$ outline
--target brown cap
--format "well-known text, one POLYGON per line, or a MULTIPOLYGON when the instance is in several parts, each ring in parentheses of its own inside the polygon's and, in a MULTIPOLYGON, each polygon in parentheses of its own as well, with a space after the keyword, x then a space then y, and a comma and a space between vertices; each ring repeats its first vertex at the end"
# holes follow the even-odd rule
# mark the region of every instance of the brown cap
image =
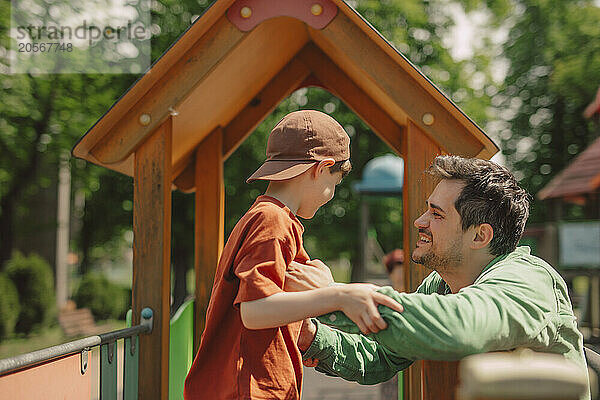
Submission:
POLYGON ((267 159, 259 169, 247 179, 247 184, 257 179, 270 180, 283 180, 292 178, 299 175, 309 169, 315 163, 327 158, 333 158, 336 162, 350 159, 350 140, 348 135, 337 121, 325 113, 313 110, 302 110, 288 114, 274 127, 269 136, 266 151, 267 159))

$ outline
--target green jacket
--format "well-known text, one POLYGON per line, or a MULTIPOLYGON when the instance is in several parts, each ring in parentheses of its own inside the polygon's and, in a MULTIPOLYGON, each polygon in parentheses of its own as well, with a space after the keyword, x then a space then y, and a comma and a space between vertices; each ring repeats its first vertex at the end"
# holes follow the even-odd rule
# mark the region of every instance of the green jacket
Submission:
POLYGON ((378 309, 388 324, 388 328, 376 334, 361 335, 357 326, 340 311, 320 316, 314 341, 304 354, 304 358, 315 358, 319 360, 317 371, 366 384, 373 384, 388 380, 398 371, 406 368, 416 359, 456 361, 472 354, 526 347, 537 351, 557 353, 585 368, 586 364, 583 352, 583 338, 577 327, 565 282, 553 268, 540 258, 531 255, 528 247, 520 247, 511 253, 494 259, 482 271, 473 284, 452 295, 437 272, 431 273, 418 288, 416 293, 400 293, 387 286, 379 290, 404 305, 404 313, 398 313, 381 305, 378 309), (332 329, 324 324, 337 328, 332 329))

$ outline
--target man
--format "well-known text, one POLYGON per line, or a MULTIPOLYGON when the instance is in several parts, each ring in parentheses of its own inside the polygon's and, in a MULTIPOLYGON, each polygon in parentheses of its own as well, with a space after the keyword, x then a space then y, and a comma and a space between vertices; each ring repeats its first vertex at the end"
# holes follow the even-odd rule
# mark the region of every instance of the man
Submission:
POLYGON ((396 291, 403 292, 405 291, 404 273, 404 253, 402 249, 395 249, 384 256, 382 260, 387 272, 389 280, 391 281, 391 285, 396 291))
MULTIPOLYGON (((381 289, 404 306, 404 313, 379 308, 389 325, 387 330, 364 337, 351 322, 340 313, 333 313, 304 322, 298 344, 306 364, 322 372, 368 385, 384 381, 417 360, 457 361, 470 354, 527 347, 537 351, 557 353, 585 368, 582 336, 577 328, 565 282, 553 268, 541 259, 530 254, 528 247, 517 247, 529 214, 528 196, 508 170, 490 161, 449 156, 439 156, 427 172, 441 180, 427 201, 427 210, 413 223, 418 230, 419 239, 411 256, 412 260, 433 271, 413 294, 399 293, 387 288, 381 289), (335 331, 323 323, 335 326, 335 331)), ((425 375, 425 387, 440 383, 428 381, 425 375)), ((442 389, 453 393, 453 386, 442 389)), ((581 398, 589 399, 589 392, 581 398)))

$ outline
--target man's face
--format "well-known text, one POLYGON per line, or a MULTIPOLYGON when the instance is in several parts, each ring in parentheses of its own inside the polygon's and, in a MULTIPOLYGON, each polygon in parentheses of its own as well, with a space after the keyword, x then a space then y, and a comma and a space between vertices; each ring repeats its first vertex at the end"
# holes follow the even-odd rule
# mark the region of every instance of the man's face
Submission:
POLYGON ((427 200, 427 209, 420 217, 415 220, 414 224, 418 231, 419 239, 411 257, 413 261, 433 270, 440 271, 451 270, 459 266, 463 258, 463 235, 461 219, 454 205, 464 186, 463 182, 455 180, 441 180, 427 200))

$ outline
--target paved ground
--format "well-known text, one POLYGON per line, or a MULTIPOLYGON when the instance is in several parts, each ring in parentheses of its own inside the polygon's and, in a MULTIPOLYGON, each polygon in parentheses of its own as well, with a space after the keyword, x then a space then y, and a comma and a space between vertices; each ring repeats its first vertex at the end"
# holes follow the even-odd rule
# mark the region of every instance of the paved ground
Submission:
MULTIPOLYGON (((381 384, 369 386, 346 381, 340 378, 330 377, 320 373, 311 368, 305 367, 302 394, 302 400, 397 400, 397 381, 381 384)), ((369 282, 382 286, 391 284, 387 279, 373 280, 372 278, 369 282)))
POLYGON ((304 368, 304 374, 302 400, 391 400, 389 397, 382 394, 382 384, 368 386, 346 381, 340 378, 330 377, 320 373, 311 368, 304 368))

